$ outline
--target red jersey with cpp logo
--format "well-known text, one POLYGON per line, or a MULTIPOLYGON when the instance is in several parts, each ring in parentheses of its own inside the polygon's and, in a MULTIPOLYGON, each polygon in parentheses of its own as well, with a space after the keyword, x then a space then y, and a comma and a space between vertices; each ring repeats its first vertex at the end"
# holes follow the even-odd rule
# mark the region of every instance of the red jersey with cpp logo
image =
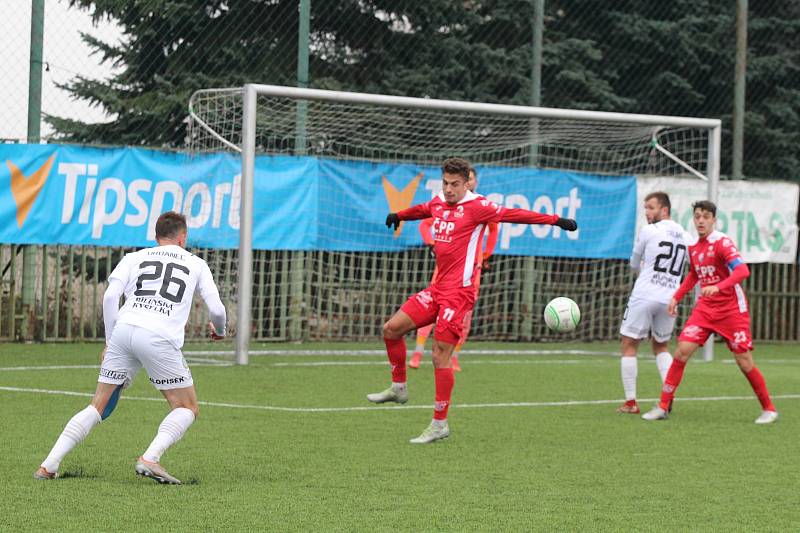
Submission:
POLYGON ((468 191, 464 198, 455 205, 447 204, 442 193, 428 202, 399 212, 401 219, 416 219, 434 217, 432 227, 437 270, 437 275, 431 286, 440 289, 455 289, 473 286, 475 275, 481 255, 481 246, 487 224, 491 222, 499 222, 506 208, 488 200, 484 197, 468 191))
MULTIPOLYGON (((689 246, 690 267, 700 283, 701 287, 718 284, 729 277, 730 273, 735 267, 744 262, 738 250, 730 238, 722 232, 714 231, 710 235, 689 246)), ((697 303, 697 307, 705 307, 709 312, 726 314, 731 312, 742 313, 748 313, 747 302, 741 285, 736 284, 731 287, 722 289, 717 294, 710 296, 702 296, 697 303)))

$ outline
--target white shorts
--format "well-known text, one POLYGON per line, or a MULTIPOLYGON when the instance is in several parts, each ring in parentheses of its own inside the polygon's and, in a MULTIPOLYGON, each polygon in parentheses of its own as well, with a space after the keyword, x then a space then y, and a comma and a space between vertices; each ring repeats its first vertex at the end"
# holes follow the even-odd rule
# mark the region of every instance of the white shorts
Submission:
POLYGON ((676 318, 667 313, 668 304, 637 298, 630 298, 624 313, 620 330, 620 334, 634 339, 643 339, 650 335, 658 342, 666 342, 671 338, 676 318))
POLYGON ((182 353, 169 341, 143 328, 127 324, 117 324, 114 329, 101 366, 98 382, 112 384, 122 384, 127 381, 132 382, 139 370, 144 367, 152 384, 159 390, 185 388, 193 385, 192 375, 182 353))

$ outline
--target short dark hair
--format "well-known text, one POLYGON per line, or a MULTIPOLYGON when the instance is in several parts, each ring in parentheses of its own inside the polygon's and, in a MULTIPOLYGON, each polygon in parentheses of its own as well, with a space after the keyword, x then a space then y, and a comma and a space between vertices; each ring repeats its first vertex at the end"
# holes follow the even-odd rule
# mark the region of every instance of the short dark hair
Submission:
POLYGON ((156 239, 165 238, 175 238, 182 232, 186 232, 187 228, 186 217, 182 214, 173 211, 169 211, 161 214, 157 220, 155 227, 155 231, 156 239))
POLYGON ((710 212, 715 218, 717 209, 716 205, 712 202, 708 200, 700 200, 702 201, 695 202, 692 206, 693 212, 699 209, 704 210, 710 212))
POLYGON ((644 201, 646 202, 652 199, 656 199, 661 207, 667 207, 668 213, 671 212, 671 203, 668 194, 664 192, 660 191, 650 192, 645 198, 644 201))
POLYGON ((442 165, 442 173, 454 174, 463 176, 465 182, 469 180, 469 173, 471 169, 471 165, 464 159, 456 157, 445 159, 442 165))

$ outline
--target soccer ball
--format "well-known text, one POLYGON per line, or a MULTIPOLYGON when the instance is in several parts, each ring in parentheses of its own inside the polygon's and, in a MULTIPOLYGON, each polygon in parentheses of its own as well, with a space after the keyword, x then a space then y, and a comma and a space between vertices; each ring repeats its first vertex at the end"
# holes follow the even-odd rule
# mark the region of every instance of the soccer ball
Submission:
POLYGON ((550 301, 546 306, 544 310, 544 318, 545 322, 550 329, 559 332, 569 332, 574 330, 580 322, 581 315, 580 310, 576 303, 568 297, 557 297, 550 301))

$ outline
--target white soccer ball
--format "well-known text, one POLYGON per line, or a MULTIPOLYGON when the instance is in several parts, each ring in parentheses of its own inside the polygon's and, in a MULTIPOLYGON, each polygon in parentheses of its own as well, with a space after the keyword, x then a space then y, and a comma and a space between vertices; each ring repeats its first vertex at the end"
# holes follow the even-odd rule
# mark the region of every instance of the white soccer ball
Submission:
POLYGON ((580 322, 581 315, 579 307, 572 299, 565 297, 557 297, 550 301, 546 306, 544 310, 544 318, 545 322, 550 329, 559 332, 569 332, 575 330, 580 322))

